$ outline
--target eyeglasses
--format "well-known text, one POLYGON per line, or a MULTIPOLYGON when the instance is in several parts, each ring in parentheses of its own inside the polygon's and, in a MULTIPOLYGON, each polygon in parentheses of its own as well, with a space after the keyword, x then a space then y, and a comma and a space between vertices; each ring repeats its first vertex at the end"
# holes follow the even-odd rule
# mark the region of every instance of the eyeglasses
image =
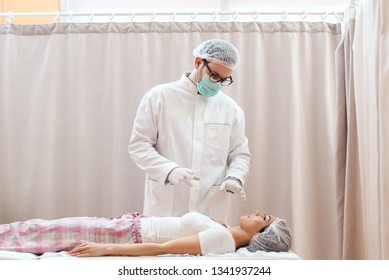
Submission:
POLYGON ((206 67, 210 73, 210 74, 209 78, 211 82, 215 83, 219 83, 223 86, 227 86, 233 83, 233 81, 232 76, 231 76, 224 78, 223 78, 218 74, 212 71, 208 65, 208 61, 205 59, 203 59, 203 61, 206 67))

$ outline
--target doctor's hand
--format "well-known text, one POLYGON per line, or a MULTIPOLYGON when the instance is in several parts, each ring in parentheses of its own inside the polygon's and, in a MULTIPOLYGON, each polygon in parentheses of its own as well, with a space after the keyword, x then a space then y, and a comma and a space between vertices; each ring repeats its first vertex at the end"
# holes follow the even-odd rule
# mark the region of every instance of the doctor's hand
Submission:
POLYGON ((223 191, 229 192, 235 194, 239 193, 240 197, 244 200, 246 200, 246 196, 242 186, 235 180, 233 179, 226 179, 221 185, 219 190, 221 191, 225 190, 223 191))
POLYGON ((174 168, 170 173, 167 178, 169 183, 173 185, 179 184, 184 186, 191 187, 192 185, 192 180, 198 181, 200 178, 194 174, 193 170, 186 168, 174 168))

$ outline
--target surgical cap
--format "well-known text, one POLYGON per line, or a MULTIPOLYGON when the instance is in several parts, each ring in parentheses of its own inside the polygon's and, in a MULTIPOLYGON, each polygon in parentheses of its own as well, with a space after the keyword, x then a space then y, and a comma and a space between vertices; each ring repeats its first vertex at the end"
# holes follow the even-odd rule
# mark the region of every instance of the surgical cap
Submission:
POLYGON ((212 39, 202 43, 193 50, 193 55, 196 57, 200 57, 207 60, 207 61, 216 63, 224 66, 232 70, 234 70, 239 66, 240 60, 239 54, 236 48, 232 44, 227 41, 219 39, 212 39))
POLYGON ((260 250, 269 252, 272 251, 276 252, 287 251, 291 248, 292 242, 290 231, 287 225, 285 220, 277 218, 274 222, 267 227, 264 231, 256 234, 251 240, 247 248, 248 251, 253 252, 260 250))

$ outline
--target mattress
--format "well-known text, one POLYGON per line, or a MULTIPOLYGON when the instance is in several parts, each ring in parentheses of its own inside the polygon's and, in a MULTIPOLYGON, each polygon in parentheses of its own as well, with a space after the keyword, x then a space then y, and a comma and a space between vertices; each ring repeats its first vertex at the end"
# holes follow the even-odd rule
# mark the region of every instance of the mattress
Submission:
POLYGON ((220 259, 239 259, 243 258, 252 259, 275 260, 302 260, 297 254, 292 251, 284 252, 272 252, 258 251, 254 253, 249 251, 245 248, 242 248, 233 253, 219 254, 208 254, 204 256, 184 255, 177 255, 169 254, 161 255, 153 257, 140 257, 118 256, 106 256, 98 257, 78 258, 70 256, 66 251, 58 252, 50 252, 39 255, 34 254, 30 253, 23 253, 8 251, 4 251, 0 250, 0 260, 54 260, 75 259, 80 260, 103 259, 118 260, 136 258, 178 258, 176 257, 185 258, 197 258, 220 259))

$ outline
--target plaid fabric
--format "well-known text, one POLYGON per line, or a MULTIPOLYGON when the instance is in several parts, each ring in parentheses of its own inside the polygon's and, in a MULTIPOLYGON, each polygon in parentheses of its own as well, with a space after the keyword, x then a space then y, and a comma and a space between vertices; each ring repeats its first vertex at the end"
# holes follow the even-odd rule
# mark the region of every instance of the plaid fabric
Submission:
POLYGON ((79 217, 65 218, 54 220, 33 219, 25 221, 8 224, 0 225, 0 250, 5 250, 41 254, 47 252, 68 251, 80 244, 82 240, 99 243, 141 243, 140 219, 143 217, 138 213, 128 213, 116 218, 79 217))

